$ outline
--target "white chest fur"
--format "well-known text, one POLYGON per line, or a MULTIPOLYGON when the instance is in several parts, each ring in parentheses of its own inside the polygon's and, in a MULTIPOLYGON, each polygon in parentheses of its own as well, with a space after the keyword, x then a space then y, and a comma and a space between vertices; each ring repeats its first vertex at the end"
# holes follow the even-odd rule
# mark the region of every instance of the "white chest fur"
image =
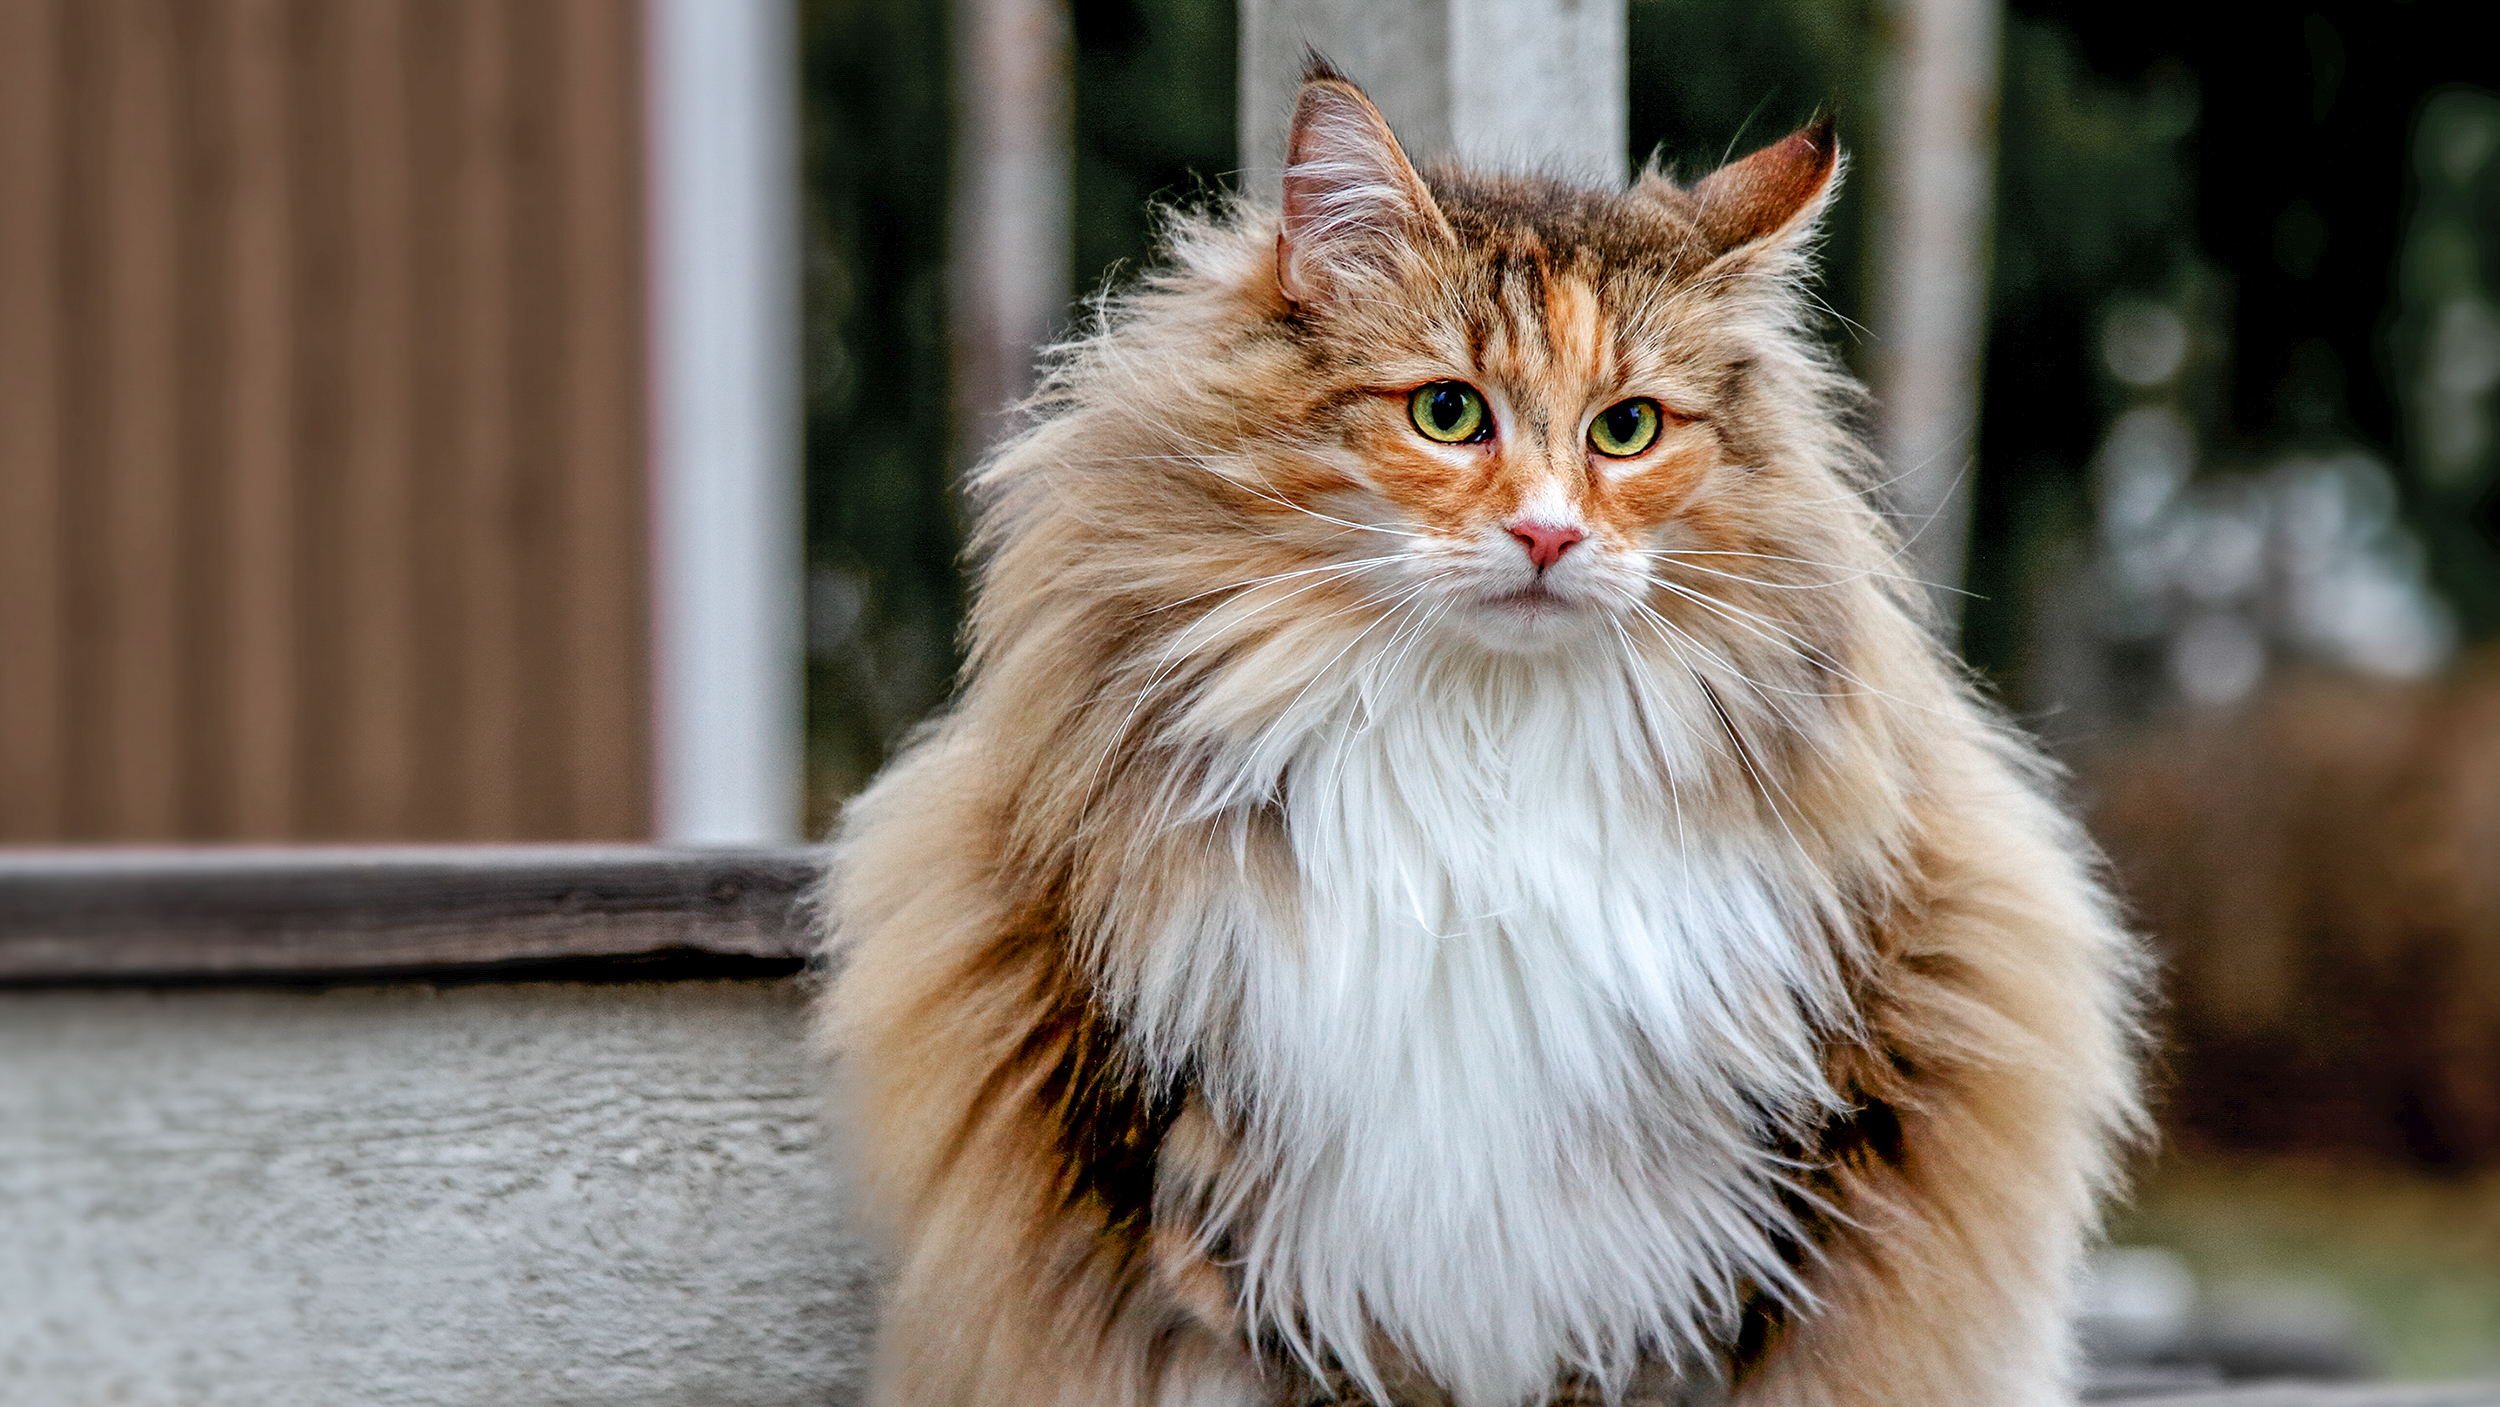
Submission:
POLYGON ((1222 1083, 1239 1092, 1260 1191, 1232 1229, 1254 1315, 1364 1375, 1368 1332, 1382 1330, 1469 1407, 1508 1407, 1538 1393, 1566 1366, 1614 1378, 1643 1345, 1690 1349, 1728 1322, 1735 1282, 1778 1278, 1776 1172, 1759 1150, 1761 1110, 1824 1101, 1811 1034, 1834 977, 1808 933, 1819 890, 1787 837, 1709 823, 1666 779, 1694 774, 1711 739, 1608 658, 1501 658, 1472 653, 1412 663, 1387 694, 1349 695, 1329 723, 1304 729, 1279 778, 1298 889, 1298 941, 1230 942, 1239 1014, 1222 1083))

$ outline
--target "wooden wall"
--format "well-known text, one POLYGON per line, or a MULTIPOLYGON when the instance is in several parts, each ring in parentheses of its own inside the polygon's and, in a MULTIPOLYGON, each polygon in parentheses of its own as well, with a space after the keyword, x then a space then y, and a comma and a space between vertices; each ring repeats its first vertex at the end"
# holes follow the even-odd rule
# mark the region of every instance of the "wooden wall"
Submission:
POLYGON ((0 841, 629 838, 648 832, 645 341, 639 4, 632 0, 0 0, 0 841))

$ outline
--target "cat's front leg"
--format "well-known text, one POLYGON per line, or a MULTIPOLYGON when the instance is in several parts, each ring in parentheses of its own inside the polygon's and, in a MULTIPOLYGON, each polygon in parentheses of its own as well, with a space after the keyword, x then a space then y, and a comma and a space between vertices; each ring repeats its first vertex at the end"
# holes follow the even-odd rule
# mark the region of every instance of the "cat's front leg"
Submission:
POLYGON ((2064 1245, 2074 1234, 2057 1208, 2026 1209, 2018 1197, 1996 1205, 1930 1205, 1877 1222, 1814 1277, 1819 1303, 1792 1316, 1759 1360, 1745 1366, 1729 1407, 2066 1407, 2073 1402, 2071 1350, 2062 1281, 2072 1258, 2064 1245), (1985 1223, 2022 1218, 2039 1214, 2045 1224, 2026 1230, 1985 1223))
POLYGON ((1807 1274, 1815 1302, 1792 1310, 1754 1362, 1739 1364, 1733 1407, 2054 1407, 2074 1401, 2070 1288, 2119 1144, 2139 1125, 2129 1066, 2128 940, 2110 923, 2054 826, 1982 837, 1934 822, 1924 890, 1880 939, 1885 952, 1866 986, 1867 1043, 1840 1059, 1840 1087, 1857 1101, 1854 1135, 1826 1151, 1835 1216, 1823 1227, 1821 1260, 1807 1274))
POLYGON ((1885 1244, 1845 1255, 1819 1279, 1820 1303, 1786 1324, 1767 1353, 1744 1373, 1730 1400, 1731 1407, 2065 1407, 2073 1402, 2073 1357, 2061 1281, 2072 1258, 2058 1242, 2067 1238, 2052 1211, 2045 1227, 2016 1239, 2029 1249, 1974 1247, 1965 1217, 1982 1220, 2025 1215, 2018 1203, 1995 1207, 1926 1207, 1919 1213, 1924 1225, 1893 1221, 1877 1233, 1885 1244))

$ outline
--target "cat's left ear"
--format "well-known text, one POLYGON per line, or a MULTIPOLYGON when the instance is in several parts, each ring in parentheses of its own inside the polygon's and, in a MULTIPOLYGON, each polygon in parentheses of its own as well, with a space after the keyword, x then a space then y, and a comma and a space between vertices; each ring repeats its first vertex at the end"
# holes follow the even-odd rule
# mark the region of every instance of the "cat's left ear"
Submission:
POLYGON ((1692 189, 1701 233, 1716 255, 1749 247, 1787 244, 1810 231, 1831 193, 1838 166, 1838 150, 1833 120, 1827 116, 1783 140, 1724 167, 1699 181, 1692 189))
POLYGON ((1297 97, 1283 179, 1283 218, 1278 240, 1276 273, 1281 293, 1298 308, 1322 302, 1348 279, 1389 274, 1401 263, 1401 254, 1422 245, 1456 246, 1456 237, 1427 187, 1407 159, 1383 117, 1360 89, 1315 57, 1297 97))

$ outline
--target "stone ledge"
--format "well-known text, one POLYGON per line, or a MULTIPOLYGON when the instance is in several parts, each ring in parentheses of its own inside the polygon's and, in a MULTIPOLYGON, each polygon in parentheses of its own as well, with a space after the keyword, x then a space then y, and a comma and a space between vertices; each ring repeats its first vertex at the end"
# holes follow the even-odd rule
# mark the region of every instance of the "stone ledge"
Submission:
POLYGON ((768 975, 796 970, 813 948, 807 911, 821 861, 810 848, 732 849, 551 845, 547 846, 0 851, 0 986, 509 977, 536 970, 576 979, 621 966, 625 975, 768 975))

